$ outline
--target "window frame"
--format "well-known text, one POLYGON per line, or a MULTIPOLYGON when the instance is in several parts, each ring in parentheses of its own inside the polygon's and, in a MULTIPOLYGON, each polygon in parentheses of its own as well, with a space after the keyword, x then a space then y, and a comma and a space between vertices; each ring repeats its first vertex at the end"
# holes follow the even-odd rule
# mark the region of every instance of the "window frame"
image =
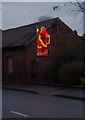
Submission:
POLYGON ((13 62, 14 64, 13 60, 14 61, 12 56, 6 56, 6 71, 8 74, 12 74, 14 71, 14 67, 13 62), (10 62, 11 60, 11 64, 10 62))
POLYGON ((36 77, 37 75, 38 65, 38 61, 36 60, 32 60, 31 63, 31 72, 33 77, 36 77))

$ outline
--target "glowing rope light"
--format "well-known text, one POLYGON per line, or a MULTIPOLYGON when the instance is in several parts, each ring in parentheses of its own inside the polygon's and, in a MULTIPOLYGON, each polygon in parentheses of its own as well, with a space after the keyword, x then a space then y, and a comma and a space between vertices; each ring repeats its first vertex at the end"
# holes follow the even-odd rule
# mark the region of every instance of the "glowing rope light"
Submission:
POLYGON ((45 27, 41 27, 40 30, 37 28, 38 37, 37 42, 37 55, 48 55, 49 50, 48 52, 48 46, 50 43, 50 36, 47 31, 45 27))

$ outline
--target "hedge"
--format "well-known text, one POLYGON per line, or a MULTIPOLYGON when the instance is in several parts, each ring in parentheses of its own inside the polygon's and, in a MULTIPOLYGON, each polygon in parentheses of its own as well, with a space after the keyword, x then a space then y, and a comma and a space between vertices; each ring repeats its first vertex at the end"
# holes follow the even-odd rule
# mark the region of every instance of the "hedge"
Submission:
POLYGON ((60 83, 67 84, 73 84, 80 85, 81 83, 81 82, 80 78, 83 77, 84 79, 85 75, 85 72, 84 74, 85 68, 85 63, 82 61, 73 61, 69 63, 67 63, 62 65, 61 67, 58 71, 57 76, 58 74, 58 80, 60 83))

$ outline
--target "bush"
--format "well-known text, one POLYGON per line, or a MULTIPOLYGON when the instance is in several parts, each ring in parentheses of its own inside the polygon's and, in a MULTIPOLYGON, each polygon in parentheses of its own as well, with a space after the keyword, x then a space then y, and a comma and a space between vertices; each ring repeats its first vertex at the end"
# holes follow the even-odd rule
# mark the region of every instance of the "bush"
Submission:
POLYGON ((80 78, 83 77, 84 77, 84 75, 85 63, 82 61, 75 61, 65 64, 64 63, 58 71, 58 81, 59 79, 60 83, 69 84, 75 84, 79 85, 80 83, 80 78))

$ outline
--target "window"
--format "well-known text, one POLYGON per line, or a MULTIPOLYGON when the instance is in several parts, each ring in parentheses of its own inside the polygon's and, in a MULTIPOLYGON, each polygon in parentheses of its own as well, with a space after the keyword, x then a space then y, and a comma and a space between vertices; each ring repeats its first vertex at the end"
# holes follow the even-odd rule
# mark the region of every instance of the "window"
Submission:
POLYGON ((31 64, 32 64, 32 76, 36 76, 37 74, 37 63, 38 65, 37 60, 33 60, 31 64))
POLYGON ((8 74, 9 73, 13 73, 13 58, 10 56, 9 55, 6 59, 6 65, 8 74))
POLYGON ((49 50, 50 40, 50 36, 48 32, 44 26, 39 29, 37 27, 37 32, 38 36, 37 41, 37 56, 45 56, 49 55, 49 50))

